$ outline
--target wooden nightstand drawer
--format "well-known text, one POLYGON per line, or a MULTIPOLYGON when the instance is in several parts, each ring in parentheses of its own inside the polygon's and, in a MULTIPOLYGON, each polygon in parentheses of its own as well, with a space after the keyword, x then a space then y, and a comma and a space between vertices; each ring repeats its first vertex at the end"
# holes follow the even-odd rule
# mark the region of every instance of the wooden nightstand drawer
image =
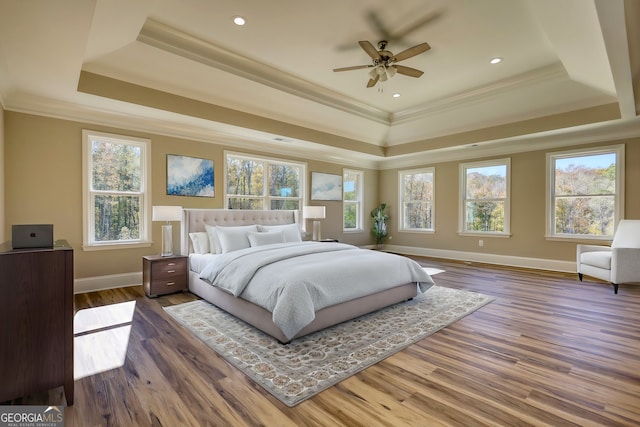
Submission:
POLYGON ((187 279, 182 276, 178 276, 174 278, 154 279, 150 284, 150 290, 149 295, 160 295, 185 290, 187 287, 187 279))
POLYGON ((143 256, 143 287, 146 295, 150 297, 186 290, 188 289, 188 257, 177 255, 165 257, 156 255, 152 256, 143 256))
POLYGON ((184 275, 187 267, 187 259, 172 259, 170 260, 163 260, 157 261, 152 263, 152 271, 151 273, 154 280, 162 278, 172 277, 184 275))

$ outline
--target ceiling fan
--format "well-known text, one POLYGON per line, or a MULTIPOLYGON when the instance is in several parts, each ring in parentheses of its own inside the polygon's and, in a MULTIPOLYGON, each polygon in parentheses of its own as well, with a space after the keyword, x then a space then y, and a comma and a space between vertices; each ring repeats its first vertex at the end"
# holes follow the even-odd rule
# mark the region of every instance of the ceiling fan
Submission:
POLYGON ((349 67, 337 68, 332 71, 336 72, 347 71, 368 68, 373 68, 369 73, 370 78, 367 84, 367 88, 375 86, 379 81, 383 82, 392 77, 397 73, 412 77, 419 78, 423 73, 423 71, 401 65, 397 65, 398 62, 413 57, 430 49, 429 44, 425 42, 412 47, 403 51, 396 55, 385 49, 388 43, 386 40, 378 41, 378 50, 368 41, 359 41, 359 44, 362 48, 372 59, 372 64, 353 66, 349 67))

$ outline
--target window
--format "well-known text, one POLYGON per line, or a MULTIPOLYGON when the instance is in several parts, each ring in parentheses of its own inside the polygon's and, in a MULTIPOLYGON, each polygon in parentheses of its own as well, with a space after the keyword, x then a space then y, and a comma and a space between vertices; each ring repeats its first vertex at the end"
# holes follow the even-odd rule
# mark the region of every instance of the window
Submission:
POLYGON ((230 153, 226 153, 226 208, 231 209, 272 210, 300 210, 303 204, 305 184, 306 164, 281 160, 230 153))
POLYGON ((362 171, 350 170, 345 169, 343 173, 343 231, 363 231, 363 214, 362 210, 363 202, 363 185, 364 175, 362 171))
POLYGON ((149 246, 150 198, 150 140, 83 130, 83 241, 85 249, 102 249, 135 245, 149 246))
POLYGON ((400 230, 409 231, 434 231, 434 168, 425 168, 425 169, 402 171, 399 172, 399 180, 400 230))
POLYGON ((487 161, 460 164, 461 180, 461 192, 460 233, 506 235, 510 233, 509 221, 510 215, 510 159, 499 159, 487 161))
POLYGON ((612 239, 615 227, 623 212, 624 145, 601 148, 590 150, 577 150, 547 154, 548 195, 547 200, 547 237, 574 238, 612 239))

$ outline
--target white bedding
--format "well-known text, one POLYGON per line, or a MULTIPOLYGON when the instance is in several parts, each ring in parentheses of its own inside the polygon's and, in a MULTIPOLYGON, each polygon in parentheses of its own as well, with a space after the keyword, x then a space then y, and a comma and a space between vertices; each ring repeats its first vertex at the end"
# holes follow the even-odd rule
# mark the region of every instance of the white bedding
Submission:
MULTIPOLYGON (((208 257, 206 266, 200 271, 200 278, 234 295, 239 296, 270 311, 273 315, 273 320, 287 338, 291 338, 314 319, 317 310, 414 281, 423 293, 434 284, 430 276, 413 260, 397 255, 363 249, 340 243, 297 242, 277 244, 248 248, 208 257)), ((192 265, 203 262, 204 257, 193 257, 192 265)))
POLYGON ((189 266, 190 270, 199 273, 209 264, 215 261, 212 261, 219 255, 210 253, 203 254, 191 253, 189 256, 189 266))

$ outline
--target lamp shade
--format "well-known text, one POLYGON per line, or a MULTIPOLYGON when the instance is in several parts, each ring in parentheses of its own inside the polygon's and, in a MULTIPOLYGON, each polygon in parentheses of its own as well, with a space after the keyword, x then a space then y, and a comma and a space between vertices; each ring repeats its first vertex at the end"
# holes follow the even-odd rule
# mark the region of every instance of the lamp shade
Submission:
POLYGON ((182 218, 182 206, 152 206, 152 221, 180 221, 182 218))
POLYGON ((324 219, 326 216, 326 210, 325 206, 303 206, 303 217, 306 219, 324 219))

